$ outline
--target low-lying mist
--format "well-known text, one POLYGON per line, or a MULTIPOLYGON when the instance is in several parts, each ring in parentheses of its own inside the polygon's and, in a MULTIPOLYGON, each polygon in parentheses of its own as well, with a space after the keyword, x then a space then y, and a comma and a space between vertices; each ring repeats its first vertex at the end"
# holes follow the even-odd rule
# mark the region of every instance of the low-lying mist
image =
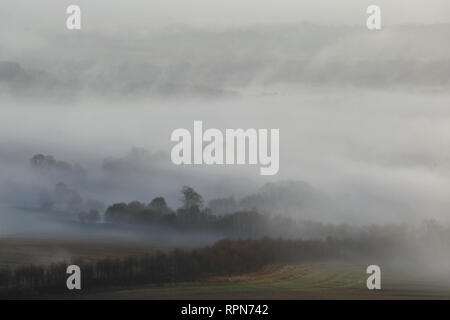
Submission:
MULTIPOLYGON (((143 30, 100 28, 70 35, 38 28, 19 41, 16 36, 0 31, 0 235, 6 237, 43 237, 140 241, 175 246, 197 246, 211 244, 225 235, 213 230, 175 232, 170 226, 179 226, 176 211, 181 206, 180 190, 184 185, 194 188, 205 200, 204 213, 220 216, 242 211, 244 218, 256 213, 278 225, 266 235, 308 239, 344 238, 361 239, 374 227, 367 240, 386 236, 402 253, 411 241, 411 253, 446 271, 450 259, 440 253, 447 236, 421 243, 421 221, 434 222, 445 230, 448 226, 450 155, 448 144, 450 134, 448 41, 450 29, 449 24, 402 26, 387 24, 381 33, 367 33, 366 29, 346 24, 331 25, 307 23, 231 26, 175 26, 143 30), (280 129, 280 170, 276 176, 260 176, 258 166, 241 165, 211 166, 175 166, 170 159, 172 131, 179 128, 193 129, 193 120, 202 120, 205 128, 230 129, 280 129), (152 200, 163 197, 174 214, 163 224, 148 226, 114 224, 105 218, 108 208, 117 203, 119 208, 138 206, 145 212, 152 200), (402 233, 403 227, 409 230, 406 237, 395 238, 391 234, 402 233), (83 222, 98 216, 96 223, 83 222)), ((216 225, 242 218, 240 214, 215 220, 216 225)), ((253 236, 244 232, 240 236, 253 236)))
POLYGON ((267 183, 288 180, 303 181, 314 189, 313 199, 310 193, 299 191, 298 198, 314 204, 306 210, 287 203, 285 209, 275 212, 298 218, 334 223, 366 224, 371 223, 415 223, 427 218, 435 218, 447 224, 448 193, 450 185, 448 181, 450 152, 446 151, 448 119, 448 94, 410 93, 355 89, 299 88, 297 94, 210 100, 155 100, 119 102, 87 100, 68 105, 52 105, 35 102, 26 103, 3 99, 0 131, 1 199, 4 204, 23 207, 37 206, 41 189, 53 189, 56 183, 62 182, 79 193, 85 199, 94 199, 108 205, 114 202, 137 200, 147 202, 158 196, 165 197, 169 205, 175 207, 179 206, 179 191, 182 185, 192 185, 207 201, 232 196, 240 198, 254 194, 267 183), (193 120, 203 120, 204 126, 223 130, 227 128, 280 128, 280 171, 277 176, 261 177, 257 166, 174 166, 170 159, 170 134, 176 127, 192 130, 193 120), (80 166, 84 173, 60 171, 39 171, 32 168, 29 160, 36 154, 52 155, 57 160, 80 166))

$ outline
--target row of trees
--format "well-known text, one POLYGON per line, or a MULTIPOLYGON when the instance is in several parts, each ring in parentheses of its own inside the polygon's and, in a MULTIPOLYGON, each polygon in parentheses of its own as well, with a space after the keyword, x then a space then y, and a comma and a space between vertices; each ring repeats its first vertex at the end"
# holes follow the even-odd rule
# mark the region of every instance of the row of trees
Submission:
MULTIPOLYGON (((193 281, 216 275, 225 275, 242 274, 255 271, 267 265, 275 263, 288 263, 305 260, 314 260, 331 259, 346 255, 346 251, 351 250, 360 254, 369 252, 367 245, 357 241, 348 242, 327 240, 322 241, 287 240, 264 238, 257 240, 222 240, 209 247, 189 250, 183 250, 177 249, 170 252, 158 252, 146 255, 112 259, 101 259, 94 263, 81 260, 76 260, 70 263, 79 265, 82 271, 82 284, 83 290, 98 288, 109 286, 156 284, 175 282, 193 281)), ((0 296, 11 297, 21 294, 25 295, 67 292, 66 283, 67 276, 66 269, 69 263, 62 262, 44 266, 22 266, 15 269, 0 268, 0 296)))
POLYGON ((159 197, 155 198, 147 205, 138 201, 134 201, 129 203, 116 203, 106 209, 105 216, 105 221, 112 223, 123 223, 145 225, 152 225, 168 227, 178 230, 200 230, 210 232, 217 232, 229 235, 243 235, 248 236, 271 235, 276 222, 279 224, 285 221, 284 226, 291 224, 288 218, 277 217, 277 221, 265 214, 261 214, 253 210, 239 211, 231 213, 219 215, 212 211, 209 207, 205 207, 203 197, 192 188, 186 186, 181 189, 182 196, 181 198, 182 206, 175 211, 168 207, 164 197, 159 197))
MULTIPOLYGON (((181 189, 181 207, 176 210, 170 208, 163 197, 156 197, 148 204, 137 201, 126 203, 116 203, 107 208, 104 217, 104 221, 112 223, 121 223, 171 228, 177 231, 196 231, 213 232, 227 236, 250 237, 255 238, 267 236, 273 237, 313 239, 331 237, 339 239, 369 237, 370 238, 378 236, 385 238, 394 235, 400 239, 405 239, 413 235, 423 235, 424 237, 439 236, 443 243, 450 242, 450 229, 444 227, 434 220, 426 220, 416 227, 409 225, 392 225, 378 226, 374 225, 362 226, 353 226, 345 224, 329 224, 308 220, 298 220, 282 215, 272 215, 265 213, 260 213, 257 209, 241 210, 221 214, 210 208, 211 202, 205 207, 203 197, 192 188, 186 186, 181 189)), ((90 210, 81 214, 79 218, 85 221, 97 221, 99 217, 98 212, 90 210)), ((214 204, 226 206, 233 201, 232 198, 214 200, 214 204)))
POLYGON ((330 237, 320 240, 294 240, 265 238, 240 240, 225 239, 207 247, 187 250, 178 249, 168 252, 156 252, 152 254, 115 258, 100 259, 94 262, 78 259, 70 263, 62 262, 44 266, 29 265, 12 268, 0 267, 0 297, 10 298, 21 294, 25 295, 66 292, 66 269, 69 264, 80 265, 82 272, 82 287, 86 290, 111 286, 155 284, 201 280, 211 276, 241 274, 255 271, 267 265, 303 262, 314 262, 328 260, 350 260, 370 263, 374 261, 395 263, 400 261, 409 267, 426 265, 432 261, 434 267, 440 263, 445 268, 450 260, 448 249, 450 241, 450 229, 445 228, 433 221, 427 221, 419 228, 409 228, 403 225, 370 227, 362 235, 345 238, 334 238, 330 237))

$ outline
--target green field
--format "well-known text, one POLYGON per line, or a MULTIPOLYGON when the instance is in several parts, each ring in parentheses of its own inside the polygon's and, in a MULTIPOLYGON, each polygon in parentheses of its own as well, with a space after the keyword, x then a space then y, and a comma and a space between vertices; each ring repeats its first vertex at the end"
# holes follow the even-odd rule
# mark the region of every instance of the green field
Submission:
POLYGON ((367 290, 366 283, 365 265, 334 263, 317 263, 267 267, 258 272, 245 275, 229 277, 214 277, 202 282, 176 284, 154 287, 141 287, 122 289, 113 289, 99 292, 83 294, 76 298, 97 299, 450 299, 450 286, 437 281, 418 279, 410 275, 387 270, 382 272, 382 290, 367 290))

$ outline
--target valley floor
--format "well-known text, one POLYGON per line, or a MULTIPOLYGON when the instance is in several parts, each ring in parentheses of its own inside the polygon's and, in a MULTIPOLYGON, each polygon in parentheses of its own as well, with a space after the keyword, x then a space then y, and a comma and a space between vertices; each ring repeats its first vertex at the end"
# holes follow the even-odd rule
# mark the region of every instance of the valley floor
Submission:
POLYGON ((450 285, 435 280, 417 279, 411 274, 401 274, 389 271, 383 273, 381 290, 367 290, 366 285, 365 265, 347 265, 340 263, 312 263, 304 264, 266 267, 261 271, 242 276, 224 277, 215 277, 203 282, 177 284, 154 287, 119 288, 110 290, 73 296, 77 298, 90 299, 227 299, 450 299, 450 285))

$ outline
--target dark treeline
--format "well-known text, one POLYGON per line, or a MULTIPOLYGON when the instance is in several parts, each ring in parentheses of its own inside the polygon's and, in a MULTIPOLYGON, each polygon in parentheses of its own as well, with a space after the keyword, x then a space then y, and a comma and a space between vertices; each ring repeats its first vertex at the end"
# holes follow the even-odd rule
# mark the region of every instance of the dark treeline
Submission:
POLYGON ((219 241, 211 246, 193 249, 177 249, 167 252, 158 251, 151 254, 131 256, 124 258, 103 258, 95 262, 77 259, 69 263, 63 262, 46 265, 32 265, 0 268, 0 297, 32 296, 39 294, 53 294, 66 293, 67 265, 74 264, 80 266, 82 274, 82 288, 85 290, 105 288, 111 286, 150 285, 159 285, 164 283, 183 282, 202 280, 212 276, 223 276, 248 273, 272 264, 305 263, 335 260, 340 261, 376 261, 380 263, 384 261, 406 263, 409 269, 412 265, 419 265, 424 261, 450 261, 448 249, 450 242, 450 230, 431 220, 419 228, 409 228, 403 225, 391 225, 368 228, 357 237, 339 238, 328 237, 320 240, 297 240, 265 238, 255 239, 227 239, 219 241))
POLYGON ((352 240, 288 240, 264 238, 257 240, 222 240, 208 247, 186 250, 177 249, 169 252, 161 252, 140 256, 130 256, 126 258, 102 259, 95 262, 88 262, 78 259, 70 263, 65 262, 55 263, 46 266, 40 265, 32 265, 0 269, 0 296, 8 298, 20 296, 31 296, 39 294, 54 294, 67 292, 66 283, 67 278, 66 269, 68 265, 73 264, 80 266, 82 275, 82 289, 87 290, 112 286, 149 285, 200 280, 211 276, 241 274, 255 271, 267 265, 278 263, 289 263, 301 261, 317 261, 328 259, 368 255, 368 251, 373 257, 386 245, 382 242, 364 242, 352 240))
MULTIPOLYGON (((295 219, 279 214, 262 213, 257 209, 243 209, 237 206, 233 197, 213 200, 206 206, 202 197, 193 188, 185 186, 181 191, 182 195, 181 200, 182 206, 176 210, 169 208, 164 198, 160 197, 155 198, 148 204, 137 201, 133 201, 129 203, 117 203, 108 207, 104 215, 104 222, 122 224, 133 224, 141 226, 150 226, 167 228, 182 232, 205 232, 216 233, 226 237, 249 238, 257 238, 266 237, 290 239, 325 239, 329 237, 339 239, 372 237, 391 238, 393 234, 397 239, 410 239, 414 235, 424 236, 435 235, 444 235, 443 243, 450 243, 450 228, 445 227, 433 219, 423 220, 421 224, 417 226, 402 224, 356 226, 347 224, 333 224, 316 221, 295 219)), ((100 218, 95 212, 91 212, 92 219, 88 214, 79 218, 85 218, 83 221, 96 221, 100 218)))
POLYGON ((139 201, 135 201, 128 203, 117 203, 108 207, 104 216, 104 221, 110 223, 148 225, 165 227, 180 231, 195 231, 214 232, 229 236, 233 235, 250 237, 273 236, 280 236, 288 234, 294 237, 298 237, 298 230, 295 223, 292 219, 280 215, 274 216, 264 213, 259 213, 256 209, 250 210, 240 210, 233 206, 227 205, 234 202, 234 198, 218 199, 211 201, 214 208, 218 206, 228 207, 237 211, 218 214, 216 210, 211 209, 211 206, 205 206, 202 196, 196 192, 193 188, 185 186, 181 189, 182 196, 181 200, 182 206, 176 210, 174 210, 168 207, 164 198, 160 197, 154 198, 148 205, 139 201))

